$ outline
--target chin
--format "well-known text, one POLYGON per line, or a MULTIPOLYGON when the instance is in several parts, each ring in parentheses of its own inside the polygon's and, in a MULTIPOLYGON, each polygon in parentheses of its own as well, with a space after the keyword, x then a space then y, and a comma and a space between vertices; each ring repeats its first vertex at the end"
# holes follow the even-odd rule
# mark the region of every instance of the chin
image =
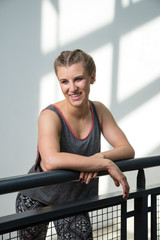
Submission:
POLYGON ((81 107, 84 103, 84 101, 82 100, 75 100, 77 101, 73 100, 70 100, 68 101, 72 106, 77 107, 81 107))
POLYGON ((77 102, 79 101, 75 102, 70 102, 71 105, 75 107, 80 107, 84 104, 81 102, 77 102))

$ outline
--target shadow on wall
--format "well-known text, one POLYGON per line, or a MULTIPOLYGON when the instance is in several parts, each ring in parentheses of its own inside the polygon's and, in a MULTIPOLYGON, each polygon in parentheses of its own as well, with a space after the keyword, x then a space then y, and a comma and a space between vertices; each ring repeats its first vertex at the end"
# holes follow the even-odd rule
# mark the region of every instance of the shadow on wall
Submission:
MULTIPOLYGON (((122 36, 148 22, 160 16, 160 2, 156 0, 152 1, 148 0, 144 0, 138 1, 133 4, 134 1, 128 1, 128 7, 122 7, 122 1, 115 1, 115 15, 113 20, 110 24, 104 25, 77 39, 64 44, 60 44, 59 39, 59 29, 61 18, 60 8, 64 1, 52 0, 47 0, 53 7, 57 15, 56 22, 56 32, 55 37, 56 47, 47 53, 43 54, 41 50, 41 42, 42 34, 41 30, 42 16, 42 6, 43 0, 38 0, 34 1, 30 0, 26 1, 16 0, 13 1, 5 0, 0 1, 0 28, 1 32, 0 45, 0 64, 1 68, 0 72, 1 80, 0 94, 1 122, 0 128, 1 136, 0 141, 1 163, 2 166, 0 172, 1 177, 12 176, 26 173, 34 162, 36 155, 37 133, 37 120, 39 112, 39 107, 40 79, 44 76, 53 71, 53 62, 56 56, 64 49, 73 49, 80 48, 90 53, 102 47, 107 44, 111 43, 113 47, 112 68, 112 74, 110 108, 117 121, 119 121, 138 107, 159 93, 160 87, 160 78, 152 79, 152 82, 132 95, 119 102, 117 95, 118 91, 118 78, 120 51, 120 40, 122 36)), ((151 152, 152 155, 160 153, 160 148, 158 147, 151 152)), ((53 95, 57 97, 57 89, 53 89, 53 95)), ((69 25, 65 31, 73 32, 69 25)), ((76 17, 84 18, 82 13, 76 17)), ((77 9, 72 10, 77 12, 77 9)))

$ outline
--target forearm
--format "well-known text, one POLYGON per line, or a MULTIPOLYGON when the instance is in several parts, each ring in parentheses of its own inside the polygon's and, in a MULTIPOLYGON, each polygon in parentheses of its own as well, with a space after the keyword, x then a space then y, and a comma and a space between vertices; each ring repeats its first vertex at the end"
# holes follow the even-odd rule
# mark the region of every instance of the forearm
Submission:
POLYGON ((121 146, 114 148, 111 150, 102 152, 103 155, 105 159, 109 159, 113 161, 118 160, 130 159, 134 158, 135 153, 134 150, 131 145, 126 145, 128 146, 121 146))
POLYGON ((110 166, 111 162, 109 159, 98 158, 93 156, 89 157, 87 157, 75 154, 59 152, 52 155, 54 156, 51 157, 43 157, 41 162, 41 166, 44 171, 50 171, 58 169, 69 169, 79 171, 95 171, 108 170, 110 166))
POLYGON ((42 158, 41 165, 44 171, 49 171, 59 169, 68 169, 80 171, 85 171, 92 172, 96 171, 107 170, 114 182, 116 186, 122 185, 123 191, 123 198, 128 198, 129 194, 129 186, 126 178, 124 175, 117 166, 117 165, 112 162, 111 160, 100 157, 90 156, 92 157, 86 157, 74 154, 66 153, 61 153, 59 152, 53 155, 55 156, 51 159, 47 161, 42 158))

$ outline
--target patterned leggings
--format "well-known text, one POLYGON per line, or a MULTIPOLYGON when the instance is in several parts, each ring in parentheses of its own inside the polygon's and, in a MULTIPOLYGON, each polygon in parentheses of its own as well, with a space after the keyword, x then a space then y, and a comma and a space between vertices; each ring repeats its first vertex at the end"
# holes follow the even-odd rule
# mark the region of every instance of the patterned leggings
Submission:
MULTIPOLYGON (((58 240, 93 240, 91 222, 90 224, 90 219, 88 213, 84 213, 75 216, 69 217, 54 221, 54 225, 57 233, 58 240)), ((19 239, 22 240, 27 240, 25 239, 34 240, 45 240, 48 228, 49 223, 47 222, 48 223, 39 224, 35 226, 29 227, 25 229, 19 230, 19 239)), ((16 211, 17 213, 22 212, 29 210, 41 208, 47 205, 41 203, 23 195, 19 194, 18 195, 16 201, 16 211)))

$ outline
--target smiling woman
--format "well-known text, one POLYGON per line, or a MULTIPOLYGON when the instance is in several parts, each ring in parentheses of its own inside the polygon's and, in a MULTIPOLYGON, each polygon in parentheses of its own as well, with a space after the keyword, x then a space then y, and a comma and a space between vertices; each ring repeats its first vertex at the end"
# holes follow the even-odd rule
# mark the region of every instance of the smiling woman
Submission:
MULTIPOLYGON (((58 203, 62 203, 93 196, 98 194, 98 182, 97 175, 98 171, 104 170, 108 171, 116 186, 122 185, 123 191, 123 198, 128 198, 129 194, 129 186, 125 176, 113 161, 116 160, 134 158, 134 151, 123 132, 118 126, 109 110, 101 102, 93 102, 89 100, 90 84, 94 84, 96 73, 96 69, 95 64, 91 56, 81 50, 78 49, 73 51, 63 51, 55 61, 54 66, 57 77, 63 94, 65 99, 50 105, 41 112, 38 122, 38 152, 36 162, 28 173, 47 171, 52 171, 58 169, 70 169, 80 171, 79 182, 65 183, 57 185, 52 185, 47 187, 34 190, 26 190, 19 193, 16 202, 17 212, 21 212, 30 209, 37 208, 58 203), (100 142, 101 132, 106 140, 112 145, 113 149, 105 152, 100 152, 100 142)), ((54 222, 58 237, 58 239, 62 239, 85 240, 92 240, 92 229, 88 213, 83 214, 60 220, 54 222), (63 221, 63 231, 61 223, 63 221)), ((21 239, 36 239, 40 240, 45 239, 48 223, 38 226, 34 226, 20 231, 21 239)))

